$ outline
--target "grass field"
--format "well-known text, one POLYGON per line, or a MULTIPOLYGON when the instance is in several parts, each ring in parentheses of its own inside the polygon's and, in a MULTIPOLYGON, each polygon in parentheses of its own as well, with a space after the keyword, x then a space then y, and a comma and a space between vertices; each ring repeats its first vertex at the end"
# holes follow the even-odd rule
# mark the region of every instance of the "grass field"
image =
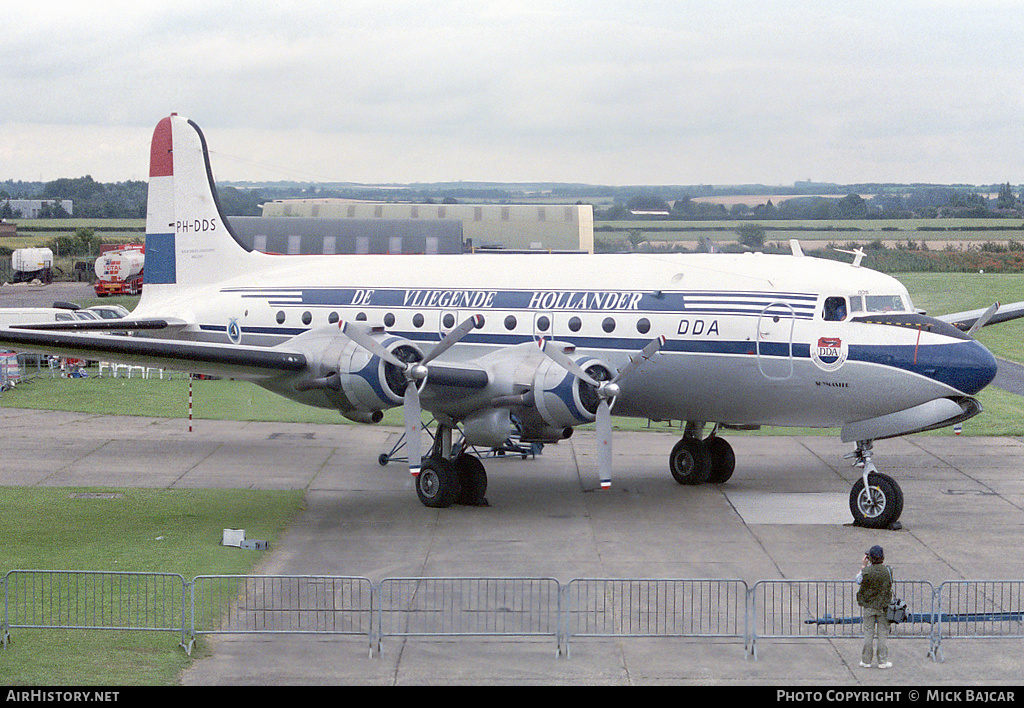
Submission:
POLYGON ((987 242, 1024 241, 1024 219, 915 219, 889 220, 872 219, 868 220, 773 220, 671 221, 649 220, 595 222, 595 241, 606 243, 611 250, 629 249, 628 235, 632 232, 640 233, 641 239, 656 243, 678 244, 692 247, 704 238, 721 245, 737 243, 737 229, 743 225, 757 224, 765 228, 765 244, 779 244, 787 249, 790 238, 799 240, 806 250, 820 249, 831 243, 842 245, 852 241, 865 245, 879 240, 890 248, 912 241, 916 244, 926 243, 932 251, 941 251, 948 245, 961 249, 987 242))
MULTIPOLYGON (((249 537, 269 540, 271 548, 302 506, 302 491, 213 490, 32 488, 0 487, 0 574, 13 569, 93 570, 179 573, 187 581, 200 574, 247 574, 266 552, 220 546, 223 528, 245 528, 249 537), (117 492, 117 497, 77 496, 76 492, 117 492)), ((0 652, 0 685, 167 685, 177 683, 180 672, 192 661, 178 646, 178 634, 171 632, 95 630, 45 630, 13 629, 11 646, 0 652)), ((205 644, 198 642, 198 655, 205 651, 205 644)))

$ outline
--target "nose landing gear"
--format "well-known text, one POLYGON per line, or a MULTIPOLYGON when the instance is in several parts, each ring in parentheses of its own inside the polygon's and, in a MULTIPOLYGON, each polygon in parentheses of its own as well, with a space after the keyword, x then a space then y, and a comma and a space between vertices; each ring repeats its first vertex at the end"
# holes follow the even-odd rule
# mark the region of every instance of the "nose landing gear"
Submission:
POLYGON ((899 519, 903 509, 903 493, 896 481, 887 475, 878 472, 872 461, 873 441, 858 441, 856 450, 845 457, 855 459, 854 466, 862 467, 862 476, 852 487, 849 498, 849 504, 855 525, 876 529, 885 529, 898 530, 901 526, 899 519))

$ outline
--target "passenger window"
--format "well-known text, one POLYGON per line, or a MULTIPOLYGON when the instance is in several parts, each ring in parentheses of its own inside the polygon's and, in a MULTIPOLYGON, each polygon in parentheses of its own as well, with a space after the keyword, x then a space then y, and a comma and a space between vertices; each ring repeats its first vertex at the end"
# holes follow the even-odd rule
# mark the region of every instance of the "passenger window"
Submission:
POLYGON ((824 316, 825 321, 841 321, 845 319, 847 315, 847 309, 845 297, 830 297, 825 299, 824 316))

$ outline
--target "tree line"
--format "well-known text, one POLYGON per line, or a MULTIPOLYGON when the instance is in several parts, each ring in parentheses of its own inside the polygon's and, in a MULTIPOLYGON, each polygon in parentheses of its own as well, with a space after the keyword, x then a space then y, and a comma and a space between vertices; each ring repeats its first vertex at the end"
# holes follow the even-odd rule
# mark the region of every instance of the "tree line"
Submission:
POLYGON ((1024 186, 1017 191, 1007 182, 999 187, 995 198, 973 188, 931 185, 900 189, 891 186, 865 198, 858 193, 851 192, 843 196, 800 195, 789 197, 775 205, 769 197, 765 202, 752 204, 735 203, 728 207, 711 199, 701 200, 687 193, 673 200, 655 192, 640 193, 595 213, 596 218, 602 220, 658 219, 707 221, 729 219, 792 220, 898 219, 955 217, 960 218, 986 218, 1019 217, 1024 213, 1024 186))
MULTIPOLYGON (((751 219, 823 220, 880 218, 887 219, 955 217, 976 218, 1020 217, 1024 211, 1024 187, 1007 183, 979 188, 968 186, 870 184, 846 186, 801 182, 786 188, 757 185, 724 187, 699 186, 683 187, 605 187, 590 185, 522 185, 519 192, 514 185, 489 185, 480 183, 394 186, 389 188, 354 185, 316 185, 286 182, 247 187, 228 184, 217 187, 222 207, 229 216, 261 216, 263 203, 277 199, 302 198, 337 198, 420 203, 456 203, 461 200, 482 200, 497 203, 513 203, 538 189, 565 202, 583 203, 612 200, 612 206, 594 208, 598 220, 659 219, 684 220, 751 219), (752 194, 751 203, 725 204, 699 198, 728 196, 737 194, 752 194), (760 201, 755 194, 784 194, 788 198, 775 205, 770 198, 760 201)), ((65 216, 56 206, 56 200, 72 199, 75 218, 145 218, 148 183, 140 180, 101 184, 88 175, 77 178, 63 178, 48 182, 0 181, 0 217, 17 217, 4 202, 11 199, 38 199, 55 202, 52 218, 65 216)))

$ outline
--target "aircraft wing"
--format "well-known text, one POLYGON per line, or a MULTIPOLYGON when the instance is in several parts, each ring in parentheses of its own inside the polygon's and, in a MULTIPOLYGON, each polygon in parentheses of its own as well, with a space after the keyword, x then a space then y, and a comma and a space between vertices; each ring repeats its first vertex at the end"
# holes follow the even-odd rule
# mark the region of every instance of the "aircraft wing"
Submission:
POLYGON ((1024 302, 1018 302, 1005 305, 997 305, 994 313, 987 319, 982 319, 992 307, 938 316, 934 317, 941 321, 946 322, 964 331, 968 331, 975 327, 981 319, 981 326, 986 326, 1024 317, 1024 302))
MULTIPOLYGON (((39 328, 43 325, 25 325, 18 327, 0 327, 0 345, 20 351, 41 352, 76 358, 109 360, 123 363, 240 378, 266 378, 281 374, 299 372, 307 366, 307 359, 303 354, 286 349, 211 343, 200 343, 169 339, 58 331, 39 328)), ((125 330, 125 320, 109 320, 116 330, 125 330)))

